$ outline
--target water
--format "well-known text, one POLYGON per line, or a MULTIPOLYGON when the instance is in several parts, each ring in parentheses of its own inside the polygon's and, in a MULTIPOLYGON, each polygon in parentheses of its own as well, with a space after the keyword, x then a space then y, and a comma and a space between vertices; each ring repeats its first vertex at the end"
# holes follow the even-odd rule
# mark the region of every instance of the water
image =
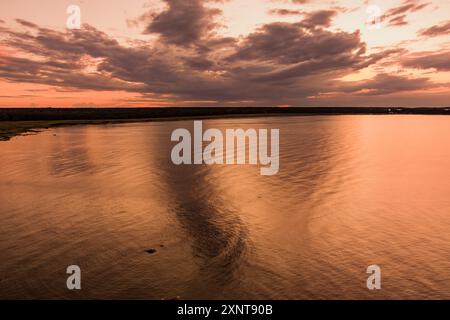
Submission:
POLYGON ((170 134, 176 127, 192 128, 192 121, 182 121, 65 127, 48 130, 32 136, 17 137, 8 142, 0 142, 0 298, 47 298, 232 299, 399 299, 450 298, 450 118, 443 116, 327 116, 205 120, 204 128, 280 128, 280 172, 274 176, 261 176, 256 166, 173 166, 170 160, 170 134), (82 291, 66 290, 66 266, 78 264, 82 271, 82 291), (366 288, 367 266, 378 264, 382 271, 382 290, 370 291, 366 288), (145 253, 150 247, 158 251, 154 254, 145 253))

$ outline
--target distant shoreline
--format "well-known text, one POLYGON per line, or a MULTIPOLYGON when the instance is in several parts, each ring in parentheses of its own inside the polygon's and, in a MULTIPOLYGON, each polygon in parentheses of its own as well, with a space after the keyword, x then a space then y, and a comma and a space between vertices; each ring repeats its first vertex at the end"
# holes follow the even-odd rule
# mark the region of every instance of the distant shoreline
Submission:
POLYGON ((318 108, 290 107, 196 107, 187 107, 185 108, 0 108, 0 141, 6 141, 15 136, 33 133, 45 129, 58 126, 65 126, 87 124, 99 124, 179 120, 217 118, 252 117, 281 116, 294 116, 302 115, 306 116, 323 115, 387 115, 391 114, 404 115, 450 115, 450 107, 434 108, 382 108, 372 107, 368 108, 358 107, 322 107, 318 108))

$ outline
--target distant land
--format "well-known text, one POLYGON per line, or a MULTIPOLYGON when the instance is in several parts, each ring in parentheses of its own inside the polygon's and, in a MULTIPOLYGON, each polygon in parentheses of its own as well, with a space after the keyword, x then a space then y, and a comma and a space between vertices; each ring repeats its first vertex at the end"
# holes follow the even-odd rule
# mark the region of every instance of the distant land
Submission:
POLYGON ((121 122, 177 120, 199 118, 253 117, 272 116, 307 115, 385 115, 389 114, 420 115, 450 115, 450 107, 435 107, 411 108, 389 107, 163 107, 154 107, 150 108, 0 108, 0 140, 7 140, 16 135, 31 133, 42 129, 65 125, 90 124, 113 123, 121 122))

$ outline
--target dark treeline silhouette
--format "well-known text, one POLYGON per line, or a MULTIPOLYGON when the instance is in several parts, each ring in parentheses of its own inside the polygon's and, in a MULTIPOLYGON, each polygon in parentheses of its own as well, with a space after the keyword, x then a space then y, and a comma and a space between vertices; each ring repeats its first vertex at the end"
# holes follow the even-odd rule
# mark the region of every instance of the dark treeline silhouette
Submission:
POLYGON ((307 114, 316 115, 342 115, 347 114, 351 115, 366 114, 433 114, 446 115, 450 114, 450 107, 446 108, 432 108, 362 107, 250 107, 182 107, 163 108, 159 107, 157 108, 0 108, 0 121, 42 121, 65 120, 99 120, 142 119, 192 117, 233 116, 246 115, 309 115, 307 114))

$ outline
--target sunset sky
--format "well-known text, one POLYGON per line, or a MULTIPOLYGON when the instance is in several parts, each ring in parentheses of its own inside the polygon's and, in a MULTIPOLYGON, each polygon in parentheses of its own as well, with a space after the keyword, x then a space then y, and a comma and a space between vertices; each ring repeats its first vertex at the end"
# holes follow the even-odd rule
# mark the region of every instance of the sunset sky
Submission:
POLYGON ((0 1, 0 107, 7 107, 192 106, 363 106, 450 106, 450 1, 446 0, 204 0, 38 0, 0 1), (81 8, 82 29, 72 30, 66 29, 67 7, 74 4, 81 8), (377 15, 378 7, 381 14, 379 29, 371 17, 377 15))

